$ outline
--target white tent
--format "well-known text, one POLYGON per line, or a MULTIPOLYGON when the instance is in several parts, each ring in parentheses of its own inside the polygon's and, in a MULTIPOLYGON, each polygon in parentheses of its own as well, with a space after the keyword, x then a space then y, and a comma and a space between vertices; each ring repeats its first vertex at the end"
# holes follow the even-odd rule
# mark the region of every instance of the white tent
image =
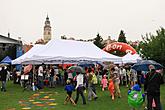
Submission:
POLYGON ((100 49, 91 42, 86 42, 70 40, 60 40, 54 39, 50 41, 42 48, 42 51, 38 52, 33 55, 33 57, 27 59, 22 62, 23 63, 35 63, 35 61, 40 61, 48 64, 53 63, 51 64, 56 63, 61 61, 66 62, 71 62, 88 61, 111 61, 113 62, 118 61, 116 62, 122 61, 121 57, 116 56, 108 53, 100 49))
MULTIPOLYGON (((17 58, 14 60, 12 60, 12 64, 20 64, 25 60, 32 57, 33 55, 39 52, 43 49, 44 45, 38 44, 35 45, 27 52, 21 56, 17 58)), ((36 60, 36 62, 37 62, 37 61, 36 60)))
POLYGON ((126 55, 122 57, 122 63, 125 63, 123 64, 128 63, 137 63, 138 60, 142 60, 142 58, 137 54, 133 54, 133 55, 129 53, 126 54, 126 55))

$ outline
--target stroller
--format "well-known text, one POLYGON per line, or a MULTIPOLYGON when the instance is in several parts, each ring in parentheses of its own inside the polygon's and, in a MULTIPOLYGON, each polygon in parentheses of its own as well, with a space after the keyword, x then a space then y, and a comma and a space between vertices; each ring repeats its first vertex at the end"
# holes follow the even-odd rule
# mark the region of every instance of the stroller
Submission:
POLYGON ((32 66, 31 64, 30 64, 26 66, 21 70, 23 70, 23 74, 21 76, 21 80, 23 83, 23 89, 24 87, 23 91, 28 90, 32 90, 32 77, 33 79, 32 74, 32 69, 33 71, 32 66))
POLYGON ((131 108, 131 110, 140 110, 145 100, 145 95, 143 94, 142 93, 140 86, 137 84, 135 84, 130 90, 129 88, 128 95, 128 103, 131 108))
POLYGON ((32 90, 32 82, 29 77, 29 75, 23 75, 25 74, 21 75, 21 80, 23 84, 23 89, 24 87, 23 92, 26 90, 32 90))
POLYGON ((23 92, 26 90, 32 90, 32 86, 30 80, 29 79, 29 75, 21 75, 21 80, 23 84, 23 89, 24 87, 23 92))

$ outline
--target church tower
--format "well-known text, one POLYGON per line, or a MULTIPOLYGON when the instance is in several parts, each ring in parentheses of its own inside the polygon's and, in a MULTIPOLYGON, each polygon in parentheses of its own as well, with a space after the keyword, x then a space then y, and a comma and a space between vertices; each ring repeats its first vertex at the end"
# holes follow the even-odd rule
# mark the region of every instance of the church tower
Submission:
POLYGON ((47 15, 44 28, 44 42, 46 43, 51 40, 51 28, 49 19, 48 15, 47 15))

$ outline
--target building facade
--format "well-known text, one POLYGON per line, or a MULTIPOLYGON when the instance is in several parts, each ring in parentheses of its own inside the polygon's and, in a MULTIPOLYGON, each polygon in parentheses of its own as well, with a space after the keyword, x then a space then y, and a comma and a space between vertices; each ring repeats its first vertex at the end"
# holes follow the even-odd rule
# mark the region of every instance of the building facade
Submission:
POLYGON ((8 34, 8 37, 1 35, 0 36, 0 62, 4 57, 8 56, 13 59, 14 59, 21 55, 22 53, 22 41, 21 40, 17 40, 12 38, 10 38, 10 34, 8 34))

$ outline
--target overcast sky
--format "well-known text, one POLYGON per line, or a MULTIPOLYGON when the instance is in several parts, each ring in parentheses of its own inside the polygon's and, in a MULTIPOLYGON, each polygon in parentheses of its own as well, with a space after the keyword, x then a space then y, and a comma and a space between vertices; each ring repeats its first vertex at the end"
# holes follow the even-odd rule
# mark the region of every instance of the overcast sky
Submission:
POLYGON ((88 39, 96 37, 96 34, 99 32, 103 39, 107 39, 108 36, 111 36, 112 39, 117 39, 121 28, 126 34, 126 38, 133 41, 137 40, 141 40, 141 35, 144 35, 149 32, 153 33, 161 27, 165 27, 165 0, 1 0, 0 13, 0 34, 7 36, 7 33, 10 32, 12 38, 22 37, 22 40, 28 42, 34 42, 38 39, 43 37, 43 28, 47 13, 50 19, 52 30, 52 38, 60 38, 60 36, 65 35, 68 37, 73 37, 77 39, 81 38, 82 39, 88 39))

